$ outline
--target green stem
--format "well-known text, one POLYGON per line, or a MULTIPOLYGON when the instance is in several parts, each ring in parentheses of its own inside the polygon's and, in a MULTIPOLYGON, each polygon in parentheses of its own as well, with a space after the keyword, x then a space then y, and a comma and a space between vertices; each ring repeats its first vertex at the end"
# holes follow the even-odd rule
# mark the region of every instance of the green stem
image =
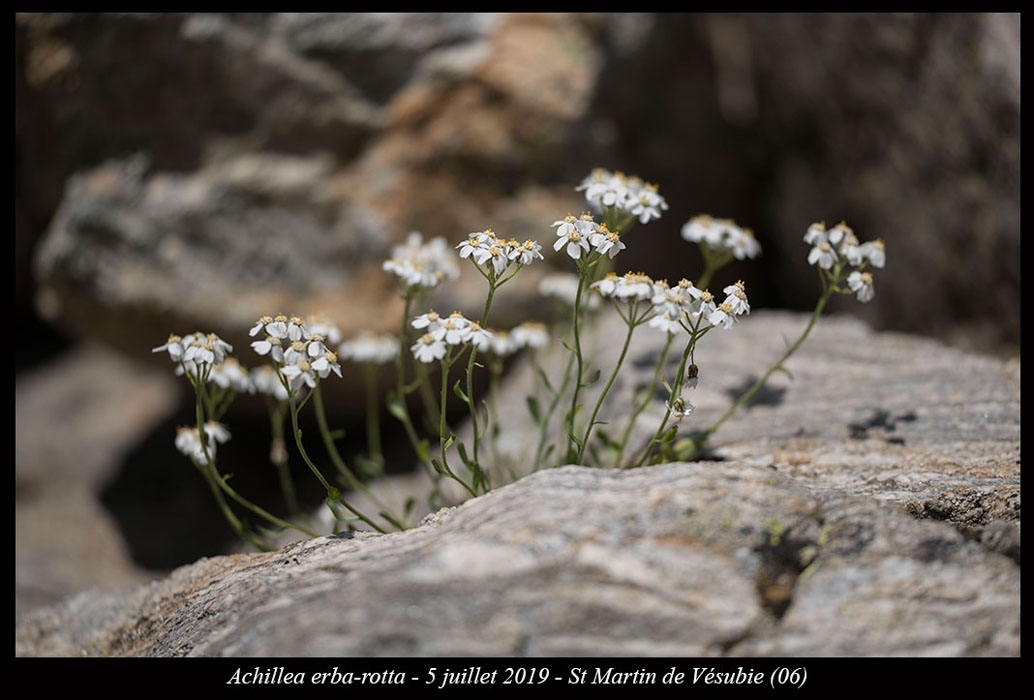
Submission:
POLYGON ((681 388, 687 360, 693 350, 697 337, 695 332, 696 328, 700 324, 698 319, 698 324, 694 327, 694 331, 691 335, 690 340, 687 344, 682 356, 677 372, 676 378, 669 396, 664 416, 657 431, 651 439, 643 453, 634 466, 637 468, 641 467, 645 461, 655 443, 660 439, 664 432, 671 413, 670 405, 672 400, 679 392, 681 388))
POLYGON ((271 446, 271 460, 277 468, 281 489, 286 504, 290 513, 294 514, 300 511, 296 497, 293 481, 290 474, 286 453, 283 432, 283 417, 284 403, 279 401, 275 408, 267 396, 267 407, 270 417, 271 429, 273 437, 273 442, 271 446))
MULTIPOLYGON (((467 401, 471 416, 473 433, 472 461, 482 472, 484 478, 482 479, 483 489, 486 493, 490 488, 487 479, 487 473, 480 467, 479 456, 479 434, 477 414, 477 408, 473 394, 473 370, 478 350, 478 346, 472 343, 466 370, 466 391, 467 401)), ((490 279, 489 290, 480 323, 482 330, 486 328, 487 320, 497 285, 490 279)))
MULTIPOLYGON (((368 498, 384 511, 390 514, 390 510, 362 481, 358 479, 345 462, 338 451, 331 435, 325 413, 321 390, 321 383, 317 379, 313 400, 318 426, 326 449, 331 459, 338 471, 352 489, 363 492, 368 498)), ((397 518, 393 516, 385 520, 397 522, 397 518)))
POLYGON ((622 458, 628 439, 638 417, 642 412, 650 403, 655 393, 671 347, 676 334, 667 333, 667 340, 654 374, 653 379, 643 400, 631 417, 619 443, 620 445, 615 462, 620 467, 622 458))
POLYGON ((380 419, 378 403, 377 381, 377 366, 371 363, 364 363, 363 369, 366 394, 366 424, 368 452, 373 460, 382 470, 384 466, 384 461, 380 433, 380 419))
POLYGON ((596 418, 601 406, 613 384, 623 363, 635 328, 637 324, 635 316, 637 303, 633 302, 630 306, 629 315, 627 319, 628 329, 620 355, 613 371, 606 385, 597 400, 585 431, 582 442, 579 448, 576 463, 580 464, 586 450, 596 418))
POLYGON ((581 352, 579 324, 579 317, 582 294, 586 279, 587 272, 579 262, 580 271, 578 288, 576 292, 575 303, 573 309, 572 326, 575 348, 576 366, 575 382, 572 395, 571 408, 568 414, 567 419, 568 445, 567 444, 568 458, 574 453, 574 425, 578 396, 582 384, 583 368, 583 360, 581 352))
POLYGON ((341 496, 340 492, 329 483, 308 456, 301 439, 301 431, 298 424, 298 410, 293 401, 293 394, 288 386, 288 390, 291 395, 290 401, 292 425, 296 443, 303 460, 325 489, 329 499, 338 501, 357 517, 381 533, 385 532, 382 528, 368 518, 353 507, 341 496))
POLYGON ((552 399, 547 413, 543 416, 540 428, 540 435, 532 468, 533 471, 538 470, 541 460, 542 460, 548 434, 548 425, 570 381, 572 365, 575 359, 575 355, 569 353, 567 363, 564 372, 564 376, 561 384, 557 389, 552 399))
POLYGON ((447 443, 446 404, 448 385, 448 374, 451 364, 451 349, 441 361, 441 404, 439 432, 442 466, 449 476, 458 482, 474 497, 478 495, 474 489, 453 472, 448 463, 446 454, 447 450, 446 441, 447 443))

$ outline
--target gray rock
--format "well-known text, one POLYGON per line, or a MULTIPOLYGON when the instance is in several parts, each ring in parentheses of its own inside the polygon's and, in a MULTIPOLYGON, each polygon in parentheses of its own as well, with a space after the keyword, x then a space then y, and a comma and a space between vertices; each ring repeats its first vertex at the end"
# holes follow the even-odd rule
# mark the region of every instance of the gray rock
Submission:
POLYGON ((175 571, 170 578, 119 596, 79 597, 32 615, 15 631, 18 655, 599 655, 835 654, 840 655, 1013 655, 1019 652, 1019 571, 1015 563, 967 541, 947 524, 916 520, 887 504, 815 489, 769 469, 740 462, 717 464, 704 462, 617 472, 575 467, 544 471, 433 517, 416 530, 384 536, 358 534, 352 539, 320 538, 288 546, 277 553, 212 558, 175 571))

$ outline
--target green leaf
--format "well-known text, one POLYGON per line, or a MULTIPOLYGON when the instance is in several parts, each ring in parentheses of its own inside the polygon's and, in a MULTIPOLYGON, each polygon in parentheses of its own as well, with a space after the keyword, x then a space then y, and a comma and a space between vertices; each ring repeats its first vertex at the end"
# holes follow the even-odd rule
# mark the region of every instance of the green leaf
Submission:
POLYGON ((429 442, 426 438, 418 443, 417 448, 418 455, 421 460, 427 460, 429 456, 429 442))
POLYGON ((404 515, 408 517, 412 511, 414 507, 416 502, 414 497, 409 497, 404 504, 404 515))
POLYGON ((672 425, 666 433, 662 437, 660 440, 661 443, 666 443, 670 442, 674 439, 677 434, 678 430, 678 425, 672 425))
POLYGON ((442 475, 447 475, 447 473, 440 461, 436 458, 432 458, 431 461, 432 465, 436 472, 442 475))
POLYGON ((554 389, 545 372, 541 367, 537 369, 539 375, 548 391, 552 394, 556 395, 556 390, 554 389))
POLYGON ((794 378, 791 372, 781 365, 778 365, 775 369, 776 371, 780 371, 784 373, 792 380, 794 380, 794 378))
POLYGON ((666 378, 662 377, 662 381, 664 386, 667 390, 669 393, 669 395, 673 393, 673 389, 667 381, 666 378))
POLYGON ((591 386, 596 383, 599 379, 601 375, 601 371, 597 368, 592 375, 589 380, 581 385, 583 387, 587 387, 591 386))
POLYGON ((405 422, 408 420, 408 413, 402 401, 395 395, 390 395, 386 401, 386 405, 389 412, 399 420, 405 422))
POLYGON ((569 439, 570 439, 581 448, 583 445, 582 441, 576 436, 575 436, 573 432, 572 432, 568 434, 569 439))
POLYGON ((455 441, 455 435, 453 434, 446 440, 442 446, 443 451, 447 450, 455 441))
POLYGON ((469 399, 467 395, 461 388, 461 380, 457 380, 453 388, 454 392, 460 399, 466 403, 469 403, 469 399))
POLYGON ((541 413, 538 401, 534 396, 528 395, 530 396, 526 396, 526 401, 528 409, 536 425, 541 425, 541 413))
MULTIPOLYGON (((609 449, 614 450, 620 449, 620 445, 611 438, 607 432, 601 429, 595 433, 596 437, 603 445, 609 449)), ((597 421, 596 424, 602 425, 606 422, 601 421, 597 421)))
POLYGON ((358 520, 358 517, 349 512, 344 511, 336 502, 329 498, 326 498, 325 502, 332 512, 337 521, 353 521, 358 520))
POLYGON ((458 451, 461 459, 465 466, 473 470, 473 462, 469 457, 464 445, 461 441, 458 445, 458 451))

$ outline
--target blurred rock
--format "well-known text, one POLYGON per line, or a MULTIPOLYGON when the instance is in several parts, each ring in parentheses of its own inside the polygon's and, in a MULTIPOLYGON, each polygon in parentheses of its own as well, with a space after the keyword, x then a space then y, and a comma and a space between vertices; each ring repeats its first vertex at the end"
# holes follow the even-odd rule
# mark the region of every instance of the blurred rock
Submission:
MULTIPOLYGON (((571 189, 595 164, 637 173, 660 184, 672 208, 663 219, 631 234, 625 266, 672 278, 698 257, 676 234, 684 220, 704 210, 754 227, 765 249, 764 259, 731 270, 752 283, 760 305, 804 308, 814 288, 800 235, 813 219, 848 220, 862 239, 884 237, 890 254, 867 318, 877 327, 938 335, 964 347, 1011 351, 1019 341, 1019 21, 1015 14, 865 15, 613 15, 436 13, 208 14, 23 14, 16 16, 18 256, 26 260, 54 209, 60 180, 73 173, 36 257, 37 280, 53 319, 69 330, 129 349, 124 319, 168 333, 174 308, 185 327, 207 327, 228 335, 256 310, 327 311, 349 330, 374 326, 399 308, 375 262, 411 229, 453 240, 489 226, 507 235, 549 242, 551 221, 584 205, 571 189), (97 180, 113 183, 102 195, 97 180)), ((532 304, 535 275, 515 280, 497 310, 500 325, 518 323, 532 304)), ((480 278, 473 274, 431 303, 468 311, 480 306, 480 278)), ((22 278, 19 299, 32 298, 22 278)))
POLYGON ((103 347, 81 346, 45 368, 21 376, 16 384, 15 523, 16 576, 15 607, 16 619, 34 609, 90 588, 116 590, 151 577, 133 564, 116 523, 100 504, 99 495, 105 483, 115 475, 122 455, 172 411, 179 397, 172 378, 125 362, 103 347))

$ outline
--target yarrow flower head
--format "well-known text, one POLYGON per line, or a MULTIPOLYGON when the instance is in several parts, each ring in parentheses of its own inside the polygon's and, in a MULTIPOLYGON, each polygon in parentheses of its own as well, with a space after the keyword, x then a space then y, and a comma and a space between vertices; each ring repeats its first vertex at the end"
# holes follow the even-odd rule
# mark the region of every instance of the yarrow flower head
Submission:
POLYGON ((271 396, 278 400, 287 400, 289 397, 287 390, 284 386, 275 368, 270 365, 266 365, 252 369, 249 373, 249 380, 255 391, 259 393, 271 396))
POLYGON ((559 251, 566 246, 566 252, 573 259, 578 259, 590 250, 590 238, 598 231, 598 226, 592 219, 591 215, 585 214, 577 219, 569 213, 565 219, 554 222, 552 226, 557 228, 556 234, 557 239, 553 246, 555 251, 559 251))
POLYGON ((241 365, 236 358, 228 357, 220 364, 212 366, 209 376, 209 381, 224 389, 231 389, 237 393, 251 393, 255 390, 246 369, 241 365))
POLYGON ((441 281, 455 279, 459 274, 459 268, 452 256, 444 239, 437 237, 425 243, 420 233, 415 231, 410 233, 405 244, 393 247, 391 257, 382 264, 383 269, 395 275, 406 289, 430 289, 438 285, 441 281))
POLYGON ((528 321, 517 326, 510 331, 510 336, 518 347, 530 347, 536 349, 544 347, 549 344, 550 336, 545 324, 528 321))
MULTIPOLYGON (((180 426, 177 430, 177 435, 174 442, 175 446, 180 452, 202 464, 206 463, 205 452, 205 446, 202 445, 199 432, 196 426, 192 427, 180 426)), ((216 443, 226 443, 230 438, 230 433, 225 426, 217 422, 209 421, 204 426, 208 456, 214 460, 216 451, 216 443)))
POLYGON ((601 280, 592 284, 592 288, 599 292, 602 296, 614 298, 625 301, 631 301, 652 300, 658 290, 658 285, 648 276, 641 272, 628 272, 623 277, 611 272, 601 280))
POLYGON ((384 364, 392 362, 398 353, 399 342, 397 337, 389 335, 376 335, 365 331, 355 338, 340 344, 338 351, 340 357, 362 363, 384 364))
POLYGON ((498 279, 512 263, 524 266, 543 258, 540 245, 532 240, 526 240, 522 243, 513 238, 507 239, 499 238, 491 228, 469 234, 466 240, 456 245, 461 259, 471 259, 477 267, 486 266, 486 274, 498 279))
POLYGON ((317 378, 326 379, 332 371, 338 376, 342 376, 336 354, 327 347, 328 338, 313 328, 319 328, 334 333, 337 329, 324 323, 310 327, 302 318, 292 315, 289 319, 281 313, 275 317, 263 316, 250 331, 252 337, 264 331, 266 335, 265 340, 252 342, 252 347, 260 355, 270 355, 280 374, 289 381, 292 391, 298 391, 303 384, 313 388, 317 378))
MULTIPOLYGON (((580 277, 574 273, 556 273, 545 276, 541 279, 538 290, 543 296, 554 297, 569 306, 574 306, 580 277)), ((596 297, 589 297, 589 309, 598 308, 600 300, 596 297)))
POLYGON ((650 220, 660 218, 661 212, 669 208, 665 200, 659 193, 658 185, 646 182, 636 176, 627 176, 619 171, 611 172, 603 168, 596 168, 576 187, 576 191, 584 191, 586 200, 590 207, 599 214, 615 212, 638 219, 640 223, 647 224, 650 220))
POLYGON ((413 327, 425 330, 424 335, 410 348, 417 360, 427 363, 442 359, 450 346, 457 346, 467 343, 479 346, 489 342, 493 333, 482 328, 478 322, 466 319, 460 312, 456 311, 446 317, 442 317, 432 309, 427 313, 417 317, 410 323, 413 327))
POLYGON ((809 227, 804 236, 804 242, 812 246, 808 256, 808 264, 817 265, 824 270, 843 270, 845 265, 849 268, 854 268, 847 276, 847 284, 851 291, 856 292, 858 301, 869 302, 874 297, 872 273, 862 271, 868 264, 881 269, 885 263, 885 245, 880 238, 860 244, 852 229, 844 221, 831 229, 826 229, 824 222, 820 222, 809 227))
POLYGON ((717 219, 705 214, 691 218, 682 228, 681 235, 685 240, 705 245, 714 250, 727 252, 740 261, 746 258, 753 259, 761 253, 761 248, 751 229, 738 227, 732 219, 717 219))

